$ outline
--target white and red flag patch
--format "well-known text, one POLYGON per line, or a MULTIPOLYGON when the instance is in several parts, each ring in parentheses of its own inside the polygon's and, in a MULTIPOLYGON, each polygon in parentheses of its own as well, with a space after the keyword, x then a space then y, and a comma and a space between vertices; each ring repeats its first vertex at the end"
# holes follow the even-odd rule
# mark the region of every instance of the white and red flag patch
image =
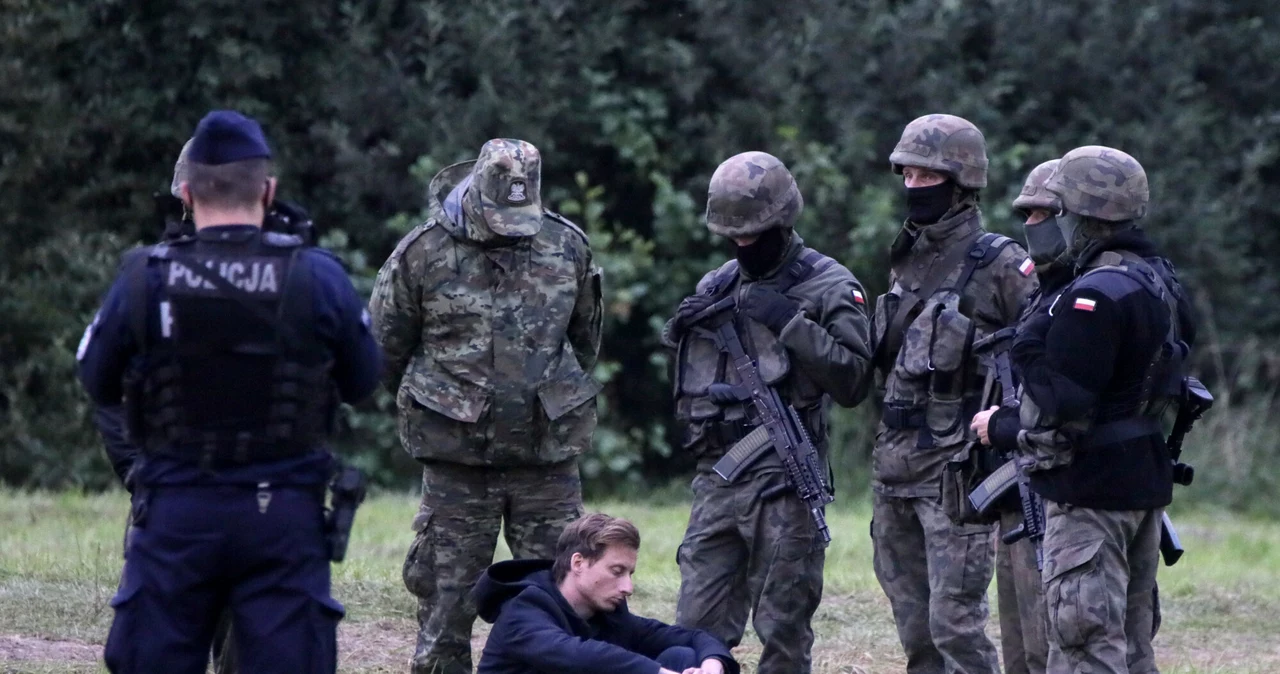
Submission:
POLYGON ((1077 310, 1092 312, 1095 311, 1097 302, 1095 300, 1084 298, 1077 298, 1072 307, 1077 310))
POLYGON ((859 290, 855 288, 852 291, 853 298, 856 304, 865 304, 865 297, 863 293, 859 290))
POLYGON ((1019 265, 1018 270, 1024 277, 1030 275, 1035 268, 1034 262, 1029 258, 1019 265))

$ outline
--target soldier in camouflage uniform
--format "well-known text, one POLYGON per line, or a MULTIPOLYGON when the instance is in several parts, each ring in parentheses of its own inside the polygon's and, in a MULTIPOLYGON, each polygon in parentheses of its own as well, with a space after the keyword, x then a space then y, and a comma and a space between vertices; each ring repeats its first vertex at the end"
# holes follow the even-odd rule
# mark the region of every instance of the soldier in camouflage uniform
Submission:
POLYGON ((857 384, 868 368, 870 355, 866 301, 862 286, 845 267, 807 247, 793 229, 804 203, 790 171, 776 158, 763 152, 746 152, 725 160, 711 177, 706 225, 713 234, 733 239, 737 258, 706 275, 664 329, 664 342, 677 349, 675 393, 677 417, 686 428, 684 447, 699 458, 689 525, 677 556, 682 578, 676 613, 679 625, 706 630, 732 647, 741 642, 749 615, 764 646, 757 671, 763 674, 803 674, 810 671, 813 634, 810 622, 822 595, 824 552, 822 541, 803 502, 789 486, 780 459, 767 447, 732 484, 712 471, 713 464, 755 427, 748 401, 718 394, 716 385, 737 384, 738 373, 710 339, 695 331, 689 320, 717 300, 732 295, 738 299, 735 327, 766 382, 777 386, 780 396, 798 412, 825 465, 827 449, 827 407, 831 400, 846 407, 858 403, 857 384))
POLYGON ((1029 483, 1045 502, 1044 568, 1042 575, 1049 622, 1049 673, 1157 673, 1151 639, 1155 617, 1154 596, 1162 513, 1172 497, 1172 467, 1159 419, 1180 386, 1187 352, 1195 337, 1190 308, 1171 265, 1160 256, 1135 222, 1146 213, 1150 194, 1144 170, 1132 156, 1111 148, 1088 146, 1069 151, 1060 161, 1045 187, 1063 203, 1058 223, 1075 276, 1050 309, 1037 312, 1021 326, 1012 351, 1013 362, 1023 381, 1017 443, 1030 460, 1029 483))
POLYGON ((878 579, 890 601, 910 674, 998 672, 996 649, 983 631, 988 615, 986 592, 993 573, 994 529, 989 523, 964 521, 943 506, 945 466, 965 449, 968 423, 981 407, 982 373, 970 349, 973 341, 1016 322, 1023 301, 1036 287, 1033 265, 1019 245, 1004 237, 984 233, 978 197, 987 180, 984 136, 973 124, 952 115, 934 114, 910 122, 889 158, 895 173, 903 174, 909 216, 891 249, 890 292, 878 299, 873 323, 877 380, 885 405, 873 453, 873 520, 874 566, 878 579))
MULTIPOLYGON (((1047 618, 1040 572, 1037 562, 1037 541, 1023 538, 1011 544, 997 546, 996 572, 1002 649, 1006 674, 1045 674, 1048 654, 1047 618)), ((1044 186, 1059 161, 1055 158, 1039 165, 1029 173, 1019 196, 1013 201, 1013 208, 1023 216, 1028 251, 1035 266, 1040 288, 1028 298, 1019 322, 1028 321, 1038 310, 1046 311, 1072 277, 1072 270, 1065 254, 1066 245, 1054 218, 1061 208, 1061 200, 1044 186)), ((1012 458, 1018 452, 1017 437, 1020 427, 1017 408, 994 407, 978 414, 971 423, 981 442, 994 447, 1002 458, 1012 458)), ((1009 499, 1001 510, 1000 529, 1003 536, 1023 524, 1023 513, 1017 500, 1009 499)))
POLYGON ((550 558, 561 530, 583 513, 577 456, 589 448, 596 421, 596 396, 601 386, 590 376, 599 352, 602 315, 600 280, 584 231, 563 217, 541 208, 540 155, 527 141, 501 139, 485 143, 477 160, 444 168, 429 185, 429 219, 404 237, 380 271, 370 304, 376 335, 387 357, 386 386, 396 394, 400 442, 424 467, 422 504, 412 526, 416 534, 402 569, 406 588, 419 599, 419 637, 411 668, 414 674, 471 672, 471 629, 477 613, 468 593, 491 561, 501 525, 515 557, 550 558))

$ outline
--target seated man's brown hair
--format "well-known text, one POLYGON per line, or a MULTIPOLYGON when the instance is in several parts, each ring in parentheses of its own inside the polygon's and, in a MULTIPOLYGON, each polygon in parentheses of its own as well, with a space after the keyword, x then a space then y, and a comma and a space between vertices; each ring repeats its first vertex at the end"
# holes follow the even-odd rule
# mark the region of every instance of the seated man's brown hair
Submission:
POLYGON ((571 567, 573 554, 577 553, 593 563, 601 558, 608 547, 612 545, 618 545, 639 551, 640 535, 635 525, 625 519, 612 517, 602 513, 592 513, 584 516, 573 522, 563 531, 558 540, 552 571, 553 578, 556 583, 563 581, 571 567))

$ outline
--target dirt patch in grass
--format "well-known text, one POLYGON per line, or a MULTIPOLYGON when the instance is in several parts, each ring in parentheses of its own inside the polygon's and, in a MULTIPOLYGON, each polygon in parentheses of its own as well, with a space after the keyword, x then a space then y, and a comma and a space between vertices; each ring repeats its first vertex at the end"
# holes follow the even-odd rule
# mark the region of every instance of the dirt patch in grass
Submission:
POLYGON ((101 658, 101 646, 75 641, 59 641, 19 635, 0 635, 0 663, 27 662, 94 662, 101 658))

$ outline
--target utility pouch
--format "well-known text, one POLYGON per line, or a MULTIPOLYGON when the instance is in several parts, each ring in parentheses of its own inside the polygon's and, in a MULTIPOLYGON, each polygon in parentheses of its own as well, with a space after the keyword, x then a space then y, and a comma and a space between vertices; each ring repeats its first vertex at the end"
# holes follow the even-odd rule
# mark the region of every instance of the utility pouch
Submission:
POLYGON ((999 509, 992 509, 985 514, 979 513, 974 507, 968 495, 980 485, 985 476, 980 468, 990 461, 984 461, 981 454, 986 451, 975 442, 970 442, 946 464, 941 480, 941 507, 952 523, 957 525, 992 524, 1000 519, 999 509))

